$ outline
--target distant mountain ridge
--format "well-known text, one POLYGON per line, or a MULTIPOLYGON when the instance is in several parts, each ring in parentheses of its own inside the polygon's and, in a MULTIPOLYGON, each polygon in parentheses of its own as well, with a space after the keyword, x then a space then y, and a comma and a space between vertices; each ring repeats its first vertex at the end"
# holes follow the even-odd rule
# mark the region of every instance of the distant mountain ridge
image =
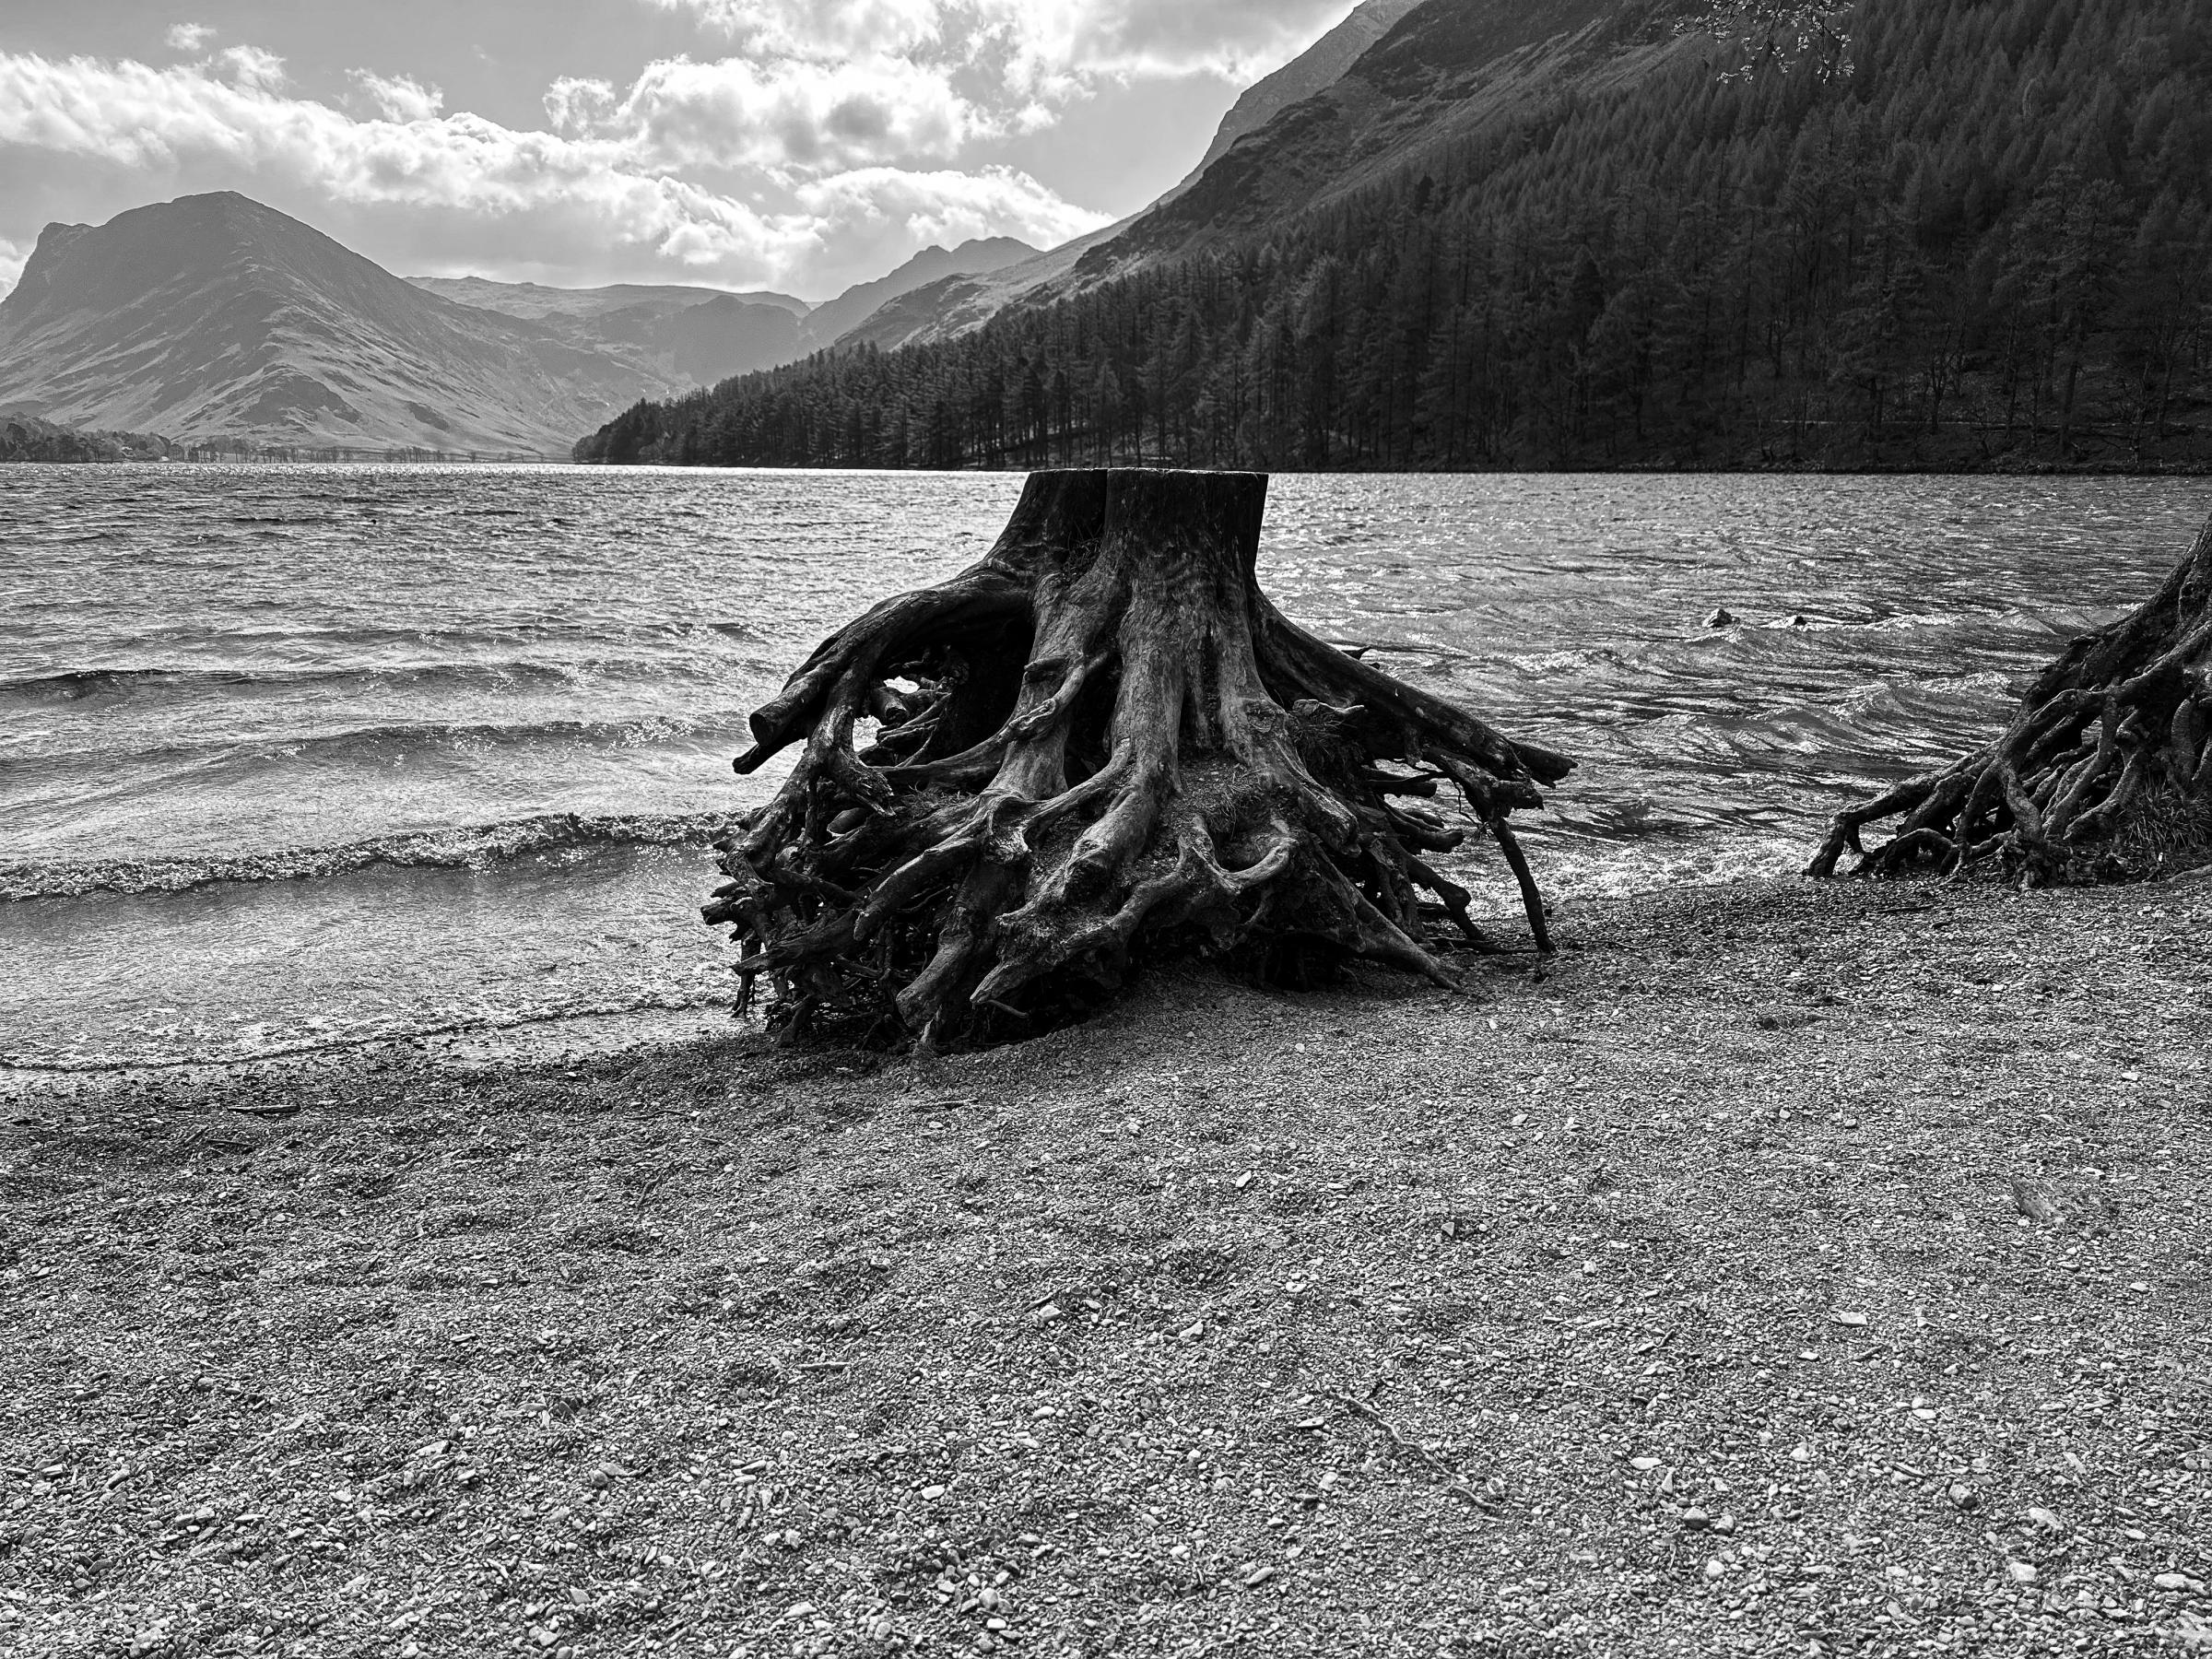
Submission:
POLYGON ((0 310, 0 403, 66 426, 155 432, 183 442, 212 439, 266 444, 549 453, 635 399, 683 389, 644 364, 582 348, 547 326, 455 303, 415 288, 300 221, 228 191, 129 211, 101 226, 50 225, 0 310))
POLYGON ((472 278, 409 278, 410 285, 451 300, 532 323, 578 347, 631 362, 680 386, 709 385, 728 376, 794 361, 810 348, 801 329, 810 309, 803 300, 774 293, 742 294, 705 288, 626 284, 579 290, 472 278))
POLYGON ((579 289, 527 282, 505 282, 472 276, 460 277, 411 276, 406 279, 412 285, 457 302, 534 321, 554 316, 590 317, 640 306, 677 309, 725 300, 776 307, 802 319, 814 308, 802 299, 769 290, 738 292, 712 288, 679 285, 617 284, 579 289))
POLYGON ((811 350, 837 346, 881 308, 916 289, 950 278, 987 275, 1037 256, 1040 251, 1016 238, 1003 237, 967 241, 950 251, 935 245, 927 247, 884 277, 854 286, 813 310, 805 320, 802 332, 811 350))
POLYGON ((947 273, 995 269, 1036 253, 1010 237, 928 249, 894 272, 816 308, 789 295, 640 283, 568 289, 471 277, 401 279, 298 219, 226 191, 131 210, 100 226, 50 224, 0 310, 0 407, 21 412, 18 451, 117 451, 118 444, 92 434, 159 433, 174 444, 268 449, 559 454, 622 407, 796 360, 830 346, 884 300, 947 273))

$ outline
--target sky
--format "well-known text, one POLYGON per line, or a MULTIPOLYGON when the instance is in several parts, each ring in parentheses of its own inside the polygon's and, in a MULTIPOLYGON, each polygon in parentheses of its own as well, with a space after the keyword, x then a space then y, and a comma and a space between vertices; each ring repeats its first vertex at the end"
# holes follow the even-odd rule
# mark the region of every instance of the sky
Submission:
POLYGON ((1241 88, 1295 55, 1351 10, 1351 0, 78 0, 74 6, 0 0, 0 294, 12 286, 45 223, 100 223, 130 207, 206 190, 235 189, 301 218, 401 275, 476 275, 571 286, 641 280, 778 290, 818 300, 888 271, 924 246, 1006 234, 1047 247, 1137 210, 1189 171, 1241 88))

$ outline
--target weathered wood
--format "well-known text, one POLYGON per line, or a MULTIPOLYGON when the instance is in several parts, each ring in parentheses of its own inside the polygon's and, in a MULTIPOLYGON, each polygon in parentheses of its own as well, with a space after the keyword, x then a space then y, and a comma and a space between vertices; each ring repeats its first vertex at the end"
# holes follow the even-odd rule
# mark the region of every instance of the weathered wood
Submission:
POLYGON ((1808 874, 1832 877, 1846 851, 1858 856, 1851 875, 1875 877, 1994 870, 2028 885, 2121 880, 2155 876, 2212 861, 2212 524, 2147 605, 2102 630, 2078 639, 2040 676, 1999 739, 1938 771, 1915 777, 1838 816, 1808 874), (1861 838, 1866 827, 1892 817, 1900 820, 1890 840, 1868 852, 1861 838))
POLYGON ((795 742, 806 746, 782 790, 723 848, 727 884, 705 916, 737 926, 748 999, 760 978, 772 987, 771 1018, 799 1035, 828 1017, 884 1041, 915 1035, 925 1046, 1031 1030, 1120 984, 1134 958, 1147 953, 1237 955, 1262 966, 1321 956, 1371 959, 1448 983, 1427 936, 1431 921, 1482 938, 1465 912, 1469 896, 1419 856, 1455 849, 1469 832, 1419 802, 1448 780, 1512 862, 1539 945, 1548 948, 1541 900, 1505 821, 1572 765, 1350 658, 1287 621, 1255 585, 1265 475, 1124 470, 1036 473, 1002 536, 982 561, 940 586, 888 600, 825 642, 751 723, 757 747, 736 763, 747 772, 795 742))

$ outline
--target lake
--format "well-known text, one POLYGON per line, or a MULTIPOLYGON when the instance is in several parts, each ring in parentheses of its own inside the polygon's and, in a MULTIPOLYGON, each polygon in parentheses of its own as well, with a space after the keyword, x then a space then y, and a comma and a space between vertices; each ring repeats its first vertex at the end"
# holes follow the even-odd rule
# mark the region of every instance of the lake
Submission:
MULTIPOLYGON (((942 578, 982 555, 1020 491, 1018 476, 457 467, 128 465, 0 470, 0 1065, 82 1065, 227 1057, 391 1035, 727 1000, 729 953, 696 912, 715 879, 705 843, 730 815, 766 797, 778 772, 735 778, 746 717, 826 633, 887 594, 942 578)), ((1800 869, 1838 802, 1979 742, 2003 719, 2024 677, 2071 637, 2138 603, 2184 552, 2212 503, 2208 480, 1712 477, 1277 477, 1273 483, 1260 580, 1288 615, 1327 637, 1376 644, 1376 664, 1583 763, 1524 831, 1548 892, 1573 897, 1800 869)), ((1477 850, 1458 871, 1497 914, 1512 911, 1511 880, 1477 850)))

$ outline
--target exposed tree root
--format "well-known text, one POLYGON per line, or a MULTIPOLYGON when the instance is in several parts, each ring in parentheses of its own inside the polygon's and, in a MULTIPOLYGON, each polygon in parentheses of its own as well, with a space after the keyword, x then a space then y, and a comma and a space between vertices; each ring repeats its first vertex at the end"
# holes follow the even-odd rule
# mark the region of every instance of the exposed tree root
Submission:
POLYGON ((806 745, 785 785, 722 847, 728 877, 706 919, 736 924, 747 997, 761 978, 772 988, 771 1019, 797 1037, 827 1019, 883 1042, 916 1036, 926 1045, 1026 1033, 1119 986, 1134 957, 1148 952, 1237 955, 1258 965, 1362 957, 1449 983, 1427 937, 1436 922, 1482 945, 1466 893, 1428 862, 1467 835, 1427 803, 1449 782, 1506 853, 1540 947, 1548 948, 1542 901, 1506 820, 1572 766, 1345 655, 1287 621, 1258 591, 1253 573, 1267 480, 1263 475, 1118 470, 1034 474, 1004 535, 984 560, 939 586, 887 601, 827 641, 751 723, 758 746, 736 763, 749 772, 794 742, 806 745))
POLYGON ((1808 874, 1831 877, 1845 851, 1858 855, 1852 875, 1876 877, 1994 870, 2030 886, 2132 879, 2212 862, 2212 525, 2150 602, 2125 619, 2074 642, 2037 680, 2001 738, 1940 771, 1909 780, 1865 805, 1840 814, 1808 874), (1869 852, 1860 839, 1868 824, 1898 818, 1891 839, 1869 852))

